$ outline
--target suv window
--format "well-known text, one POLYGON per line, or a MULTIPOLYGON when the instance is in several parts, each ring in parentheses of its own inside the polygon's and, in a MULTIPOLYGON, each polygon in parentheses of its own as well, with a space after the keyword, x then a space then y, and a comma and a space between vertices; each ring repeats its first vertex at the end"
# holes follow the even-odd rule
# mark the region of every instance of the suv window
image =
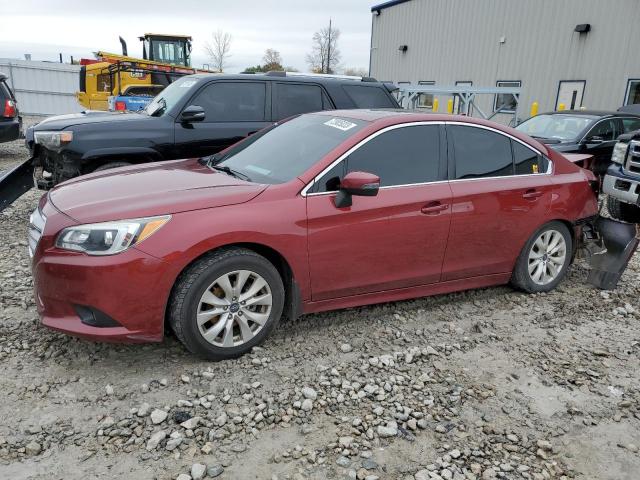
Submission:
POLYGON ((364 171, 378 175, 381 181, 381 186, 405 185, 439 180, 440 151, 439 130, 439 125, 418 125, 397 128, 381 134, 373 138, 349 155, 346 159, 335 166, 320 179, 314 191, 321 192, 337 190, 340 179, 347 173, 353 171, 364 171))
POLYGON ((511 140, 516 175, 524 175, 540 173, 545 173, 547 168, 547 164, 543 157, 529 148, 514 140, 511 140))
POLYGON ((595 126, 587 133, 586 138, 590 138, 595 136, 599 136, 605 141, 609 141, 613 140, 617 137, 616 130, 615 121, 612 119, 606 120, 600 122, 595 126))
POLYGON ((452 138, 455 161, 455 179, 494 177, 513 175, 513 163, 510 139, 504 135, 485 129, 467 126, 449 125, 446 130, 452 138))
POLYGON ((276 111, 278 120, 299 114, 318 111, 325 109, 332 108, 321 87, 316 85, 308 84, 278 83, 276 93, 276 111))
POLYGON ((623 132, 621 133, 627 133, 640 129, 640 119, 636 118, 623 118, 621 119, 623 126, 623 132))
POLYGON ((205 122, 253 121, 265 121, 265 113, 266 86, 264 82, 213 82, 200 91, 190 103, 201 106, 205 111, 205 122))
POLYGON ((11 91, 8 86, 3 79, 1 82, 0 80, 0 99, 10 99, 15 101, 15 99, 11 91))
POLYGON ((397 108, 397 107, 382 88, 378 87, 373 87, 358 85, 344 85, 343 88, 349 97, 354 103, 357 108, 397 108))

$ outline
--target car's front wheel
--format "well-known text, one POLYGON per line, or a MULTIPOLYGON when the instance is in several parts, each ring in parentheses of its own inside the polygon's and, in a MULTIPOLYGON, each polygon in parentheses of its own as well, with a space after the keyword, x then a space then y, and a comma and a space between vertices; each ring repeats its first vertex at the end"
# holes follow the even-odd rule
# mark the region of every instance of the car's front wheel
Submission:
POLYGON ((607 208, 612 218, 629 223, 640 223, 640 207, 620 201, 616 198, 609 195, 607 198, 607 208))
POLYGON ((572 238, 567 226, 557 220, 543 226, 535 232, 527 242, 520 254, 516 262, 512 277, 512 285, 530 293, 550 291, 555 288, 565 275, 572 258, 572 238))
POLYGON ((282 280, 277 270, 269 260, 246 248, 230 248, 214 252, 193 263, 179 278, 173 290, 169 307, 169 322, 176 335, 191 352, 208 359, 219 360, 237 357, 247 352, 253 347, 263 342, 279 321, 283 310, 285 294, 282 280))

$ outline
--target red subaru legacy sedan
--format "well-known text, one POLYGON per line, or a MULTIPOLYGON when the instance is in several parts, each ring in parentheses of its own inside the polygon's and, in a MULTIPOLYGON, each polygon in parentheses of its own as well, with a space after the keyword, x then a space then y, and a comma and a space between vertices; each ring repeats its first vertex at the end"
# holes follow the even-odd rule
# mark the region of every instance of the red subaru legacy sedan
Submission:
POLYGON ((48 192, 32 215, 29 236, 37 304, 42 323, 49 328, 92 339, 119 341, 161 341, 166 323, 191 352, 213 359, 234 358, 264 341, 282 317, 509 283, 530 293, 552 290, 565 275, 577 242, 581 222, 597 214, 597 200, 589 182, 591 175, 544 145, 512 129, 478 119, 394 111, 332 111, 302 115, 259 132, 213 157, 141 165, 101 172, 74 179, 48 192))

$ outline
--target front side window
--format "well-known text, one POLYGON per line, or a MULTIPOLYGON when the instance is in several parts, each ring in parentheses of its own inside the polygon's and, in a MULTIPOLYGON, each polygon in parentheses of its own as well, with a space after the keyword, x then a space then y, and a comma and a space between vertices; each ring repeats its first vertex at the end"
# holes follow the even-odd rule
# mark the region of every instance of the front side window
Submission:
POLYGON ((323 93, 321 88, 316 85, 306 84, 292 84, 278 83, 276 98, 277 118, 282 119, 299 114, 323 110, 323 93))
POLYGON ((275 184, 288 182, 306 171, 332 150, 366 126, 368 122, 351 118, 309 114, 297 117, 255 134, 237 144, 227 151, 222 157, 215 159, 214 165, 227 166, 231 169, 240 173, 251 181, 258 183, 275 184))
POLYGON ((638 118, 624 118, 622 119, 623 129, 623 133, 627 133, 640 129, 640 119, 638 118))
POLYGON ((374 174, 380 177, 381 186, 389 186, 406 185, 436 181, 441 179, 440 170, 440 156, 439 129, 438 125, 415 125, 396 128, 377 135, 353 152, 344 160, 335 166, 317 182, 316 192, 334 191, 338 189, 340 178, 350 171, 362 171, 374 174))
POLYGON ((205 111, 205 117, 204 122, 265 121, 265 109, 266 87, 264 82, 213 82, 205 87, 191 102, 191 104, 201 106, 205 111))
POLYGON ((594 137, 598 137, 604 141, 611 141, 616 139, 617 135, 616 128, 614 120, 605 120, 600 122, 592 128, 586 136, 587 139, 590 139, 594 137))
MULTIPOLYGON (((516 99, 513 94, 496 94, 494 102, 494 112, 499 110, 505 113, 511 113, 515 112, 517 107, 517 103, 516 99)), ((521 87, 521 81, 498 81, 496 84, 497 87, 521 87)))
POLYGON ((398 107, 391 100, 383 89, 379 87, 375 87, 360 85, 344 85, 343 89, 355 104, 356 108, 391 108, 398 107))
POLYGON ((455 179, 463 179, 506 176, 514 173, 510 139, 504 135, 481 128, 455 125, 449 125, 447 130, 452 139, 455 161, 455 179))

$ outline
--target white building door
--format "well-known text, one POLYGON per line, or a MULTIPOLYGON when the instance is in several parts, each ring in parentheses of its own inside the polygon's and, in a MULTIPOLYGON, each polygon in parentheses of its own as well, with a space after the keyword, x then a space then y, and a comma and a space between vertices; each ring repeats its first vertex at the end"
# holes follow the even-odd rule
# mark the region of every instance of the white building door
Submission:
POLYGON ((560 81, 558 91, 555 109, 558 110, 559 104, 564 104, 565 109, 569 110, 578 109, 582 106, 584 92, 586 81, 582 80, 577 81, 560 81))

